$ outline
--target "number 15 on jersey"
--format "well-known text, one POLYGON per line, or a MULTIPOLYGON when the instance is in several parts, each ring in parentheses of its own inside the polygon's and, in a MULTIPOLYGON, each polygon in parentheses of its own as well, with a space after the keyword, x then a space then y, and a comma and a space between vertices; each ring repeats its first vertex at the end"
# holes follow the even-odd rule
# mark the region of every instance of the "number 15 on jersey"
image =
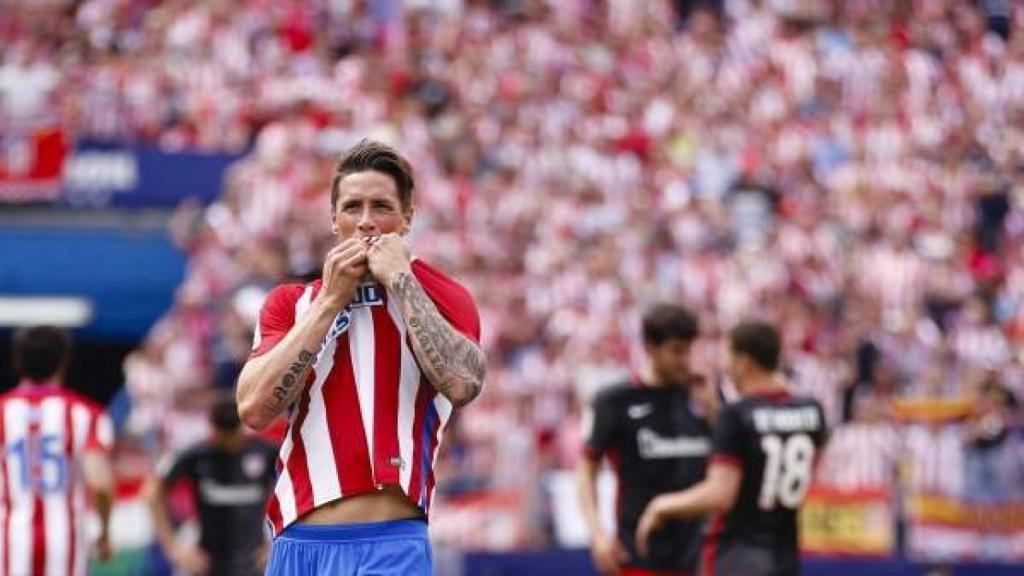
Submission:
POLYGON ((13 457, 16 462, 15 469, 11 472, 19 475, 23 487, 42 494, 49 494, 64 491, 67 478, 67 460, 64 453, 64 437, 52 434, 40 436, 30 436, 19 438, 5 449, 8 457, 13 457))

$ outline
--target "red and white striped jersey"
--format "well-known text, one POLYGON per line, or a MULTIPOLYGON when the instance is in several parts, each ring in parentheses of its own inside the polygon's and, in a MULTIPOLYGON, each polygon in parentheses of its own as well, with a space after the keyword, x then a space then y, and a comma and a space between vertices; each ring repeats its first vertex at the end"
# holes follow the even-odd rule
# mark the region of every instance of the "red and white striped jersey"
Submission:
POLYGON ((0 525, 0 576, 86 576, 88 553, 85 527, 86 513, 85 487, 81 471, 82 456, 92 450, 109 451, 114 440, 111 420, 97 404, 73 392, 51 383, 40 384, 25 382, 0 397, 0 434, 5 456, 0 462, 0 525))
MULTIPOLYGON (((304 514, 331 501, 397 484, 426 514, 429 510, 434 486, 434 469, 439 443, 452 411, 452 403, 437 393, 421 372, 408 341, 405 324, 397 305, 380 286, 369 282, 360 286, 353 301, 337 316, 318 353, 303 392, 289 413, 289 429, 278 455, 278 480, 268 506, 268 519, 275 535, 304 514)), ((267 352, 283 338, 311 304, 321 285, 319 280, 307 285, 292 284, 275 287, 264 303, 254 341, 253 357, 267 352)), ((419 260, 413 260, 412 271, 444 318, 457 330, 478 343, 481 324, 475 303, 468 291, 453 280, 419 260)))

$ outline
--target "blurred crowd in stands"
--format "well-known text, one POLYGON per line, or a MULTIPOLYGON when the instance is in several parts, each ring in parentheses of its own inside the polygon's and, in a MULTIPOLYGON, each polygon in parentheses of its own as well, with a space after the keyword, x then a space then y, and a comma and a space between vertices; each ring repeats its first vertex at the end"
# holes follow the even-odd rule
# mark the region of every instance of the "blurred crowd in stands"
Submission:
POLYGON ((468 284, 480 304, 490 368, 484 395, 455 420, 439 472, 441 497, 508 491, 521 493, 530 542, 544 541, 547 522, 540 487, 549 472, 573 468, 580 449, 580 414, 594 391, 637 368, 639 311, 660 299, 682 302, 699 313, 704 338, 693 351, 696 366, 714 375, 721 369, 721 336, 736 320, 753 315, 776 321, 784 332, 788 374, 796 387, 821 399, 836 429, 824 480, 847 487, 881 484, 996 502, 1024 496, 1024 455, 1018 435, 1024 372, 1024 3, 954 0, 727 0, 719 2, 604 0, 419 0, 225 1, 87 0, 28 4, 35 8, 0 15, 2 125, 53 113, 79 137, 149 142, 171 150, 246 151, 227 176, 221 199, 209 206, 186 204, 173 216, 172 233, 191 258, 174 306, 124 366, 134 407, 126 429, 160 451, 176 451, 202 433, 204 399, 214 390, 230 390, 246 356, 261 300, 271 286, 288 278, 313 278, 329 243, 329 175, 338 153, 364 136, 387 140, 409 156, 417 173, 413 251, 468 284))

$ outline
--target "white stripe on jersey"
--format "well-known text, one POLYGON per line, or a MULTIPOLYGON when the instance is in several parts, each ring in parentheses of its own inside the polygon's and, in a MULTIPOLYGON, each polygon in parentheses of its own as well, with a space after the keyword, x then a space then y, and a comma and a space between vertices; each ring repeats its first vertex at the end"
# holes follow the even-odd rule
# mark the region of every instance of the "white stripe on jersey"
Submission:
MULTIPOLYGON (((294 520, 297 516, 297 510, 292 481, 287 466, 294 444, 293 434, 298 432, 293 426, 299 410, 294 409, 291 414, 288 431, 279 453, 279 458, 284 465, 281 470, 278 481, 275 487, 275 495, 278 500, 282 516, 286 524, 294 520)), ((296 303, 295 314, 296 322, 309 308, 312 292, 312 285, 306 287, 303 293, 296 303)))
MULTIPOLYGON (((333 449, 327 421, 327 413, 323 391, 323 386, 334 364, 334 356, 337 344, 337 340, 330 340, 327 344, 314 367, 316 378, 309 391, 310 403, 305 420, 301 426, 300 433, 306 453, 307 462, 335 462, 333 449)), ((341 497, 341 488, 337 472, 328 466, 311 466, 309 472, 314 507, 341 497)))
POLYGON ((283 521, 285 525, 295 520, 297 516, 296 505, 291 477, 287 468, 287 463, 293 447, 292 432, 290 430, 281 448, 280 455, 280 460, 286 464, 281 470, 275 489, 275 495, 278 500, 283 521))
MULTIPOLYGON (((439 424, 436 433, 437 446, 440 447, 445 427, 450 417, 453 410, 453 404, 444 396, 438 393, 433 400, 434 406, 439 416, 439 424)), ((436 463, 440 451, 439 449, 434 452, 432 468, 436 463)))
MULTIPOLYGON (((8 496, 11 506, 8 531, 7 535, 10 543, 10 575, 26 575, 32 572, 31 557, 32 545, 32 525, 33 501, 31 487, 24 485, 23 462, 16 453, 9 451, 6 456, 7 473, 10 489, 8 496)), ((23 442, 21 456, 27 455, 27 447, 24 443, 28 435, 29 425, 29 402, 23 399, 10 399, 3 405, 5 426, 5 442, 8 447, 19 440, 23 442)))
MULTIPOLYGON (((440 448, 446 425, 450 417, 453 410, 453 405, 447 398, 438 393, 434 398, 433 403, 439 417, 439 423, 436 432, 436 447, 431 464, 431 470, 435 470, 438 459, 441 451, 440 448)), ((429 501, 433 503, 434 494, 436 487, 436 483, 430 488, 429 501)))
POLYGON ((109 450, 113 447, 114 437, 113 423, 109 416, 105 413, 102 413, 96 416, 98 419, 96 423, 96 434, 98 443, 105 448, 109 450))
POLYGON ((252 350, 258 350, 259 346, 262 341, 262 331, 258 320, 254 329, 253 335, 252 350))
POLYGON ((407 494, 411 487, 411 476, 414 465, 413 458, 414 452, 413 431, 415 412, 415 403, 421 376, 418 365, 411 351, 406 343, 406 327, 394 298, 388 298, 387 303, 388 311, 399 333, 401 354, 401 371, 398 398, 398 438, 401 463, 400 474, 400 484, 407 494))
POLYGON ((46 533, 45 559, 46 573, 55 575, 64 573, 68 564, 71 539, 76 537, 75 532, 69 521, 67 491, 75 488, 69 484, 69 467, 73 461, 64 460, 66 442, 64 429, 66 402, 64 398, 57 397, 43 399, 40 408, 40 422, 41 452, 43 456, 41 485, 52 487, 64 485, 62 490, 43 491, 43 511, 46 533), (46 460, 55 450, 61 457, 63 471, 60 465, 54 465, 46 460))
POLYGON ((357 394, 359 402, 361 417, 370 457, 371 472, 374 467, 374 432, 375 368, 376 364, 374 322, 370 307, 361 307, 352 310, 352 324, 349 330, 349 342, 357 394))
POLYGON ((303 317, 308 310, 311 304, 313 290, 312 285, 308 285, 296 303, 295 312, 295 322, 297 323, 301 317, 303 317))
POLYGON ((91 422, 91 416, 88 409, 83 405, 77 404, 72 407, 73 445, 76 454, 80 453, 84 450, 91 422))

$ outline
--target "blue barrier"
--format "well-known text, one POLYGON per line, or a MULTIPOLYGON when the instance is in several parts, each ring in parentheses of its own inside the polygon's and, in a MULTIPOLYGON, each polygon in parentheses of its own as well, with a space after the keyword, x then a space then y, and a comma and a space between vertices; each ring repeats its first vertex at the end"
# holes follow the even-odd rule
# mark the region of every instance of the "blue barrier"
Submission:
MULTIPOLYGON (((469 553, 465 555, 463 576, 600 576, 591 566, 588 550, 548 550, 546 551, 510 553, 469 553)), ((925 576, 934 569, 934 565, 897 560, 808 559, 803 562, 803 576, 925 576)), ((1024 566, 1005 564, 959 564, 949 566, 949 576, 1024 576, 1024 566)))
POLYGON ((121 228, 74 228, 28 226, 0 228, 0 294, 39 296, 52 295, 79 296, 89 300, 95 310, 92 322, 80 331, 84 336, 102 339, 137 339, 142 337, 152 325, 171 306, 174 289, 184 277, 185 257, 169 240, 163 230, 138 231, 121 228))

